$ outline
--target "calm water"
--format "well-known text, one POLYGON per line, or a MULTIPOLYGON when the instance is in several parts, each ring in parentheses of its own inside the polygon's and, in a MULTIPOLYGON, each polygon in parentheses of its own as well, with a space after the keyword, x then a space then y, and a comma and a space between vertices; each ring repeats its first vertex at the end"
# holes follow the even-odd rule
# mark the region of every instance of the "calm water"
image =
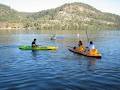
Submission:
POLYGON ((120 90, 120 31, 110 30, 112 31, 87 32, 89 33, 89 36, 92 41, 93 40, 97 48, 101 51, 102 55, 102 59, 98 59, 90 58, 74 54, 68 51, 68 46, 72 46, 77 45, 77 43, 79 39, 83 40, 86 45, 86 36, 84 32, 75 32, 63 31, 59 32, 55 31, 51 32, 46 31, 46 32, 41 31, 31 32, 27 31, 23 33, 22 31, 17 32, 15 31, 12 32, 8 31, 0 31, 0 90, 120 90), (57 46, 60 48, 56 51, 22 51, 18 49, 19 44, 20 45, 29 45, 33 39, 33 38, 37 38, 37 43, 41 45, 50 45, 57 46), (50 34, 55 34, 53 33, 57 33, 57 40, 55 41, 51 41, 49 40, 50 34), (77 37, 76 33, 80 33, 80 37, 77 37))

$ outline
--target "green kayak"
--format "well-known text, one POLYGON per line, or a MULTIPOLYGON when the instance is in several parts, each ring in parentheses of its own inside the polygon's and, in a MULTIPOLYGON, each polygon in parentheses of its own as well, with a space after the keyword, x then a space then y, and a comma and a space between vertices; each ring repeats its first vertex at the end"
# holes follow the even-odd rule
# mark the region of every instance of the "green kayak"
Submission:
POLYGON ((52 46, 42 46, 32 47, 27 45, 23 45, 18 47, 20 48, 18 49, 25 50, 54 50, 58 49, 58 47, 52 46))

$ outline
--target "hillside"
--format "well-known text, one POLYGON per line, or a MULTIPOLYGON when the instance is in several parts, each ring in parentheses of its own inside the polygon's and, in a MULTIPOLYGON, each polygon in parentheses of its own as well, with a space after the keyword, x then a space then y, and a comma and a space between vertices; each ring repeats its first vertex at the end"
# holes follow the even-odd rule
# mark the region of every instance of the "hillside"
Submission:
POLYGON ((45 10, 40 12, 32 13, 24 13, 18 12, 9 8, 9 7, 2 5, 0 5, 0 12, 2 12, 2 14, 0 16, 0 21, 5 21, 16 22, 20 23, 19 22, 23 23, 24 26, 22 27, 34 27, 38 29, 49 29, 66 30, 73 30, 92 29, 103 29, 120 28, 120 16, 108 13, 105 13, 98 10, 93 7, 86 4, 80 3, 74 2, 76 3, 65 4, 57 8, 53 9, 45 10))
POLYGON ((24 27, 24 24, 28 22, 30 20, 26 17, 29 16, 30 14, 19 12, 15 10, 14 10, 9 7, 5 5, 0 4, 0 28, 17 28, 24 27))
POLYGON ((19 12, 16 11, 7 6, 0 4, 0 21, 7 21, 14 22, 19 20, 20 19, 19 12))
POLYGON ((35 19, 39 25, 38 26, 39 28, 46 28, 61 29, 59 28, 64 29, 84 29, 88 28, 95 29, 114 28, 119 27, 120 23, 120 16, 108 13, 104 13, 86 4, 80 3, 72 3, 70 4, 66 4, 62 6, 55 9, 53 9, 42 11, 32 15, 31 17, 34 17, 34 21, 35 19), (44 25, 47 25, 47 28, 46 26, 44 27, 44 25))

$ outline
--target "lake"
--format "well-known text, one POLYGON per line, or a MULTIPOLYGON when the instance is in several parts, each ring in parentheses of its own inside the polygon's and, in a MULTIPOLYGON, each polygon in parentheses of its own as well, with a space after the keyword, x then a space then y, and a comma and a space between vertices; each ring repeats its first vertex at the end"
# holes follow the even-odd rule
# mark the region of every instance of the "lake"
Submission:
POLYGON ((84 56, 75 54, 73 53, 68 50, 69 46, 73 46, 77 45, 78 41, 82 40, 84 44, 87 44, 87 40, 85 31, 52 31, 53 30, 47 31, 48 30, 42 31, 29 31, 31 30, 25 31, 21 30, 17 31, 1 30, 0 33, 0 90, 120 90, 120 30, 106 30, 92 31, 88 31, 88 34, 89 40, 93 40, 95 45, 99 50, 102 54, 102 59, 89 58, 84 56), (26 51, 20 50, 17 48, 21 45, 31 45, 31 43, 34 38, 36 38, 39 45, 46 45, 59 46, 58 50, 54 51, 32 51, 30 50, 26 51), (50 40, 50 36, 53 34, 56 34, 56 40, 50 40))

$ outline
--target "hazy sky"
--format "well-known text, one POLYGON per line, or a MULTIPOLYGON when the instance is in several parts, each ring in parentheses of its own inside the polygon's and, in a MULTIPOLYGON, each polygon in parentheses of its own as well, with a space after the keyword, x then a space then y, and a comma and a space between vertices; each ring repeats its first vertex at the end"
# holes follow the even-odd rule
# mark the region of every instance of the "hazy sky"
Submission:
POLYGON ((10 6, 14 9, 20 11, 31 12, 35 12, 48 9, 53 8, 55 8, 66 3, 79 2, 87 3, 88 4, 94 7, 99 10, 103 11, 104 12, 108 12, 120 15, 120 0, 0 0, 0 4, 5 4, 10 6))

